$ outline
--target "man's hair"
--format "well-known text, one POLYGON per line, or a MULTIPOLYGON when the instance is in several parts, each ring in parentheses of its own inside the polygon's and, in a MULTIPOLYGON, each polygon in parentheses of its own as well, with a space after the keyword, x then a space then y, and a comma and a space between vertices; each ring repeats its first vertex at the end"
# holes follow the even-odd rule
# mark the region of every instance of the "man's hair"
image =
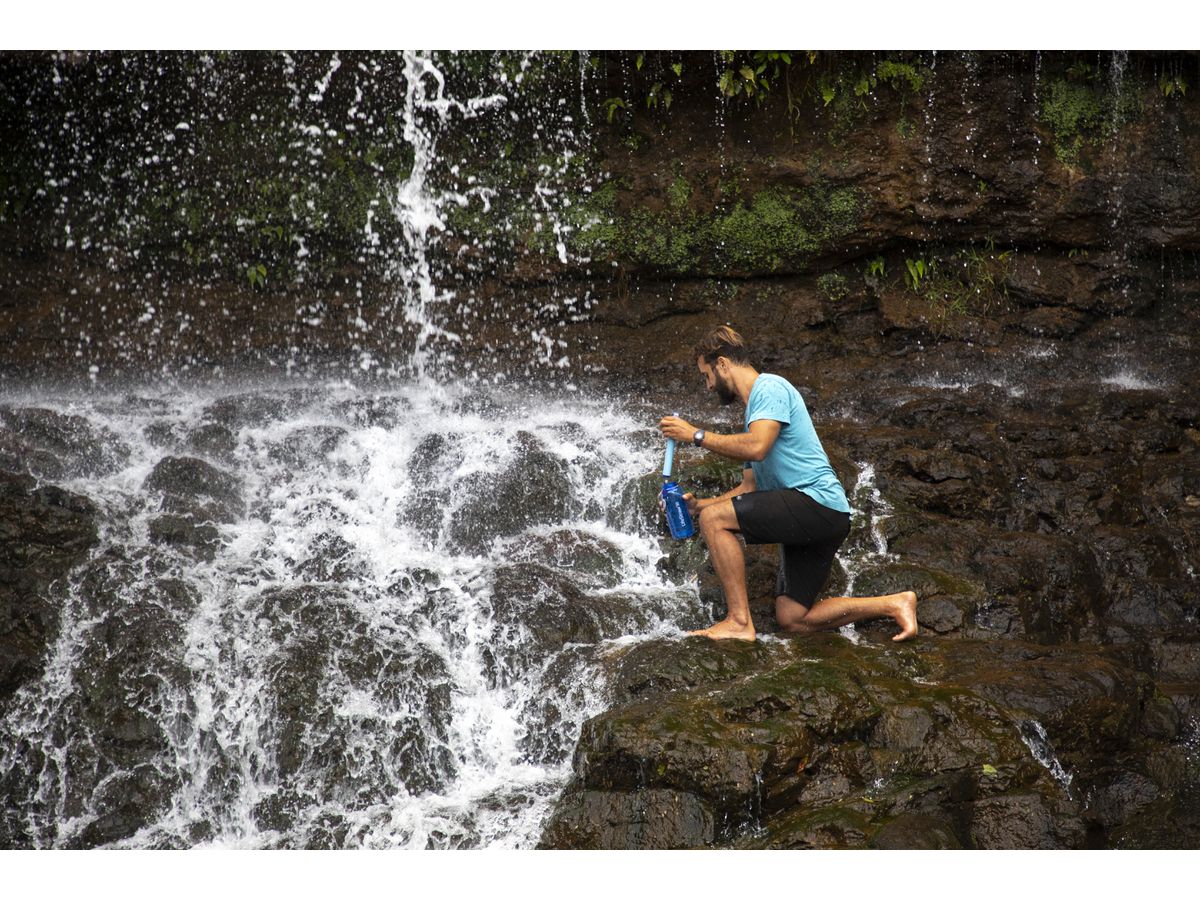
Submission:
POLYGON ((749 350, 742 336, 730 326, 723 325, 713 329, 693 347, 693 356, 704 359, 706 365, 713 366, 719 357, 725 357, 735 364, 744 365, 749 364, 749 350))

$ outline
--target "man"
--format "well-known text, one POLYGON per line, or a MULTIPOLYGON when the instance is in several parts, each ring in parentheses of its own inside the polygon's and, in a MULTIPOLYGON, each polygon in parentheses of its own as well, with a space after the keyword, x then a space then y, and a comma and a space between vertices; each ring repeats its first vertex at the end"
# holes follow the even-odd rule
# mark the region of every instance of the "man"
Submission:
POLYGON ((901 630, 892 640, 903 641, 917 635, 916 596, 912 591, 870 598, 835 597, 817 601, 837 551, 850 529, 850 506, 816 433, 802 397, 789 382, 777 375, 759 373, 750 363, 744 339, 727 325, 712 330, 693 350, 706 384, 726 405, 737 399, 746 406, 745 432, 730 435, 710 434, 673 415, 659 421, 662 434, 744 462, 742 484, 720 496, 701 500, 685 494, 691 513, 699 515, 699 526, 726 598, 727 618, 703 630, 691 633, 718 639, 755 640, 746 586, 744 554, 737 535, 742 534, 747 543, 780 543, 775 607, 777 622, 784 631, 804 633, 835 628, 864 619, 892 617, 901 630))

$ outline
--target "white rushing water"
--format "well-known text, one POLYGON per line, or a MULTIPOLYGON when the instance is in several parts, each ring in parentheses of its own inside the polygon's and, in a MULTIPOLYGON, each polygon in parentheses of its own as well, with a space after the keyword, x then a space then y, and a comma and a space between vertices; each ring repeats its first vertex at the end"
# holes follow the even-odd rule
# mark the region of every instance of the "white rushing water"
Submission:
POLYGON ((1048 735, 1043 725, 1036 720, 1030 719, 1020 723, 1019 730, 1020 735, 1035 760, 1050 772, 1056 781, 1069 793, 1073 777, 1064 767, 1052 748, 1048 735))
POLYGON ((32 793, 14 798, 37 845, 198 846, 528 847, 536 843, 543 820, 570 773, 570 755, 584 719, 602 710, 606 641, 671 634, 703 615, 694 585, 673 585, 657 568, 663 552, 649 512, 621 500, 653 465, 659 442, 646 422, 601 400, 563 399, 424 384, 375 393, 342 383, 290 389, 261 387, 227 396, 179 390, 56 400, 39 397, 36 406, 83 418, 114 447, 111 471, 61 482, 98 504, 101 540, 62 597, 62 628, 43 679, 21 689, 0 727, 0 778, 19 777, 32 793), (208 468, 178 489, 155 479, 177 459, 197 459, 234 483, 245 510, 218 524, 208 552, 162 531, 164 517, 189 490, 205 504, 218 491, 208 468), (111 811, 132 793, 159 798, 148 821, 112 840, 111 811), (97 687, 108 672, 118 686, 97 687))

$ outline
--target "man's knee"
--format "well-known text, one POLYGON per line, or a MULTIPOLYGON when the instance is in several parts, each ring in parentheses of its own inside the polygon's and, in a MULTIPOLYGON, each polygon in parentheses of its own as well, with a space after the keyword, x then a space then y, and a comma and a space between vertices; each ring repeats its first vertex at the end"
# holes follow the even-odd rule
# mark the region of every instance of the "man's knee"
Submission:
POLYGON ((791 598, 784 595, 778 595, 775 603, 776 621, 781 629, 787 631, 795 631, 802 630, 804 626, 804 621, 809 609, 791 598))
POLYGON ((702 531, 710 531, 714 529, 737 530, 738 526, 736 515, 731 501, 725 501, 706 507, 699 512, 699 523, 702 531))

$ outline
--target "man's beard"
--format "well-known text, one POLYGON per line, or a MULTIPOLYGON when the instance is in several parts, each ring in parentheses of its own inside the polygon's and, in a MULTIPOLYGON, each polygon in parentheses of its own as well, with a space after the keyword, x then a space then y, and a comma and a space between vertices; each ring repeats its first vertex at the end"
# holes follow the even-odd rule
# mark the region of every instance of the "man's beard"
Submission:
POLYGON ((715 390, 720 400, 723 405, 729 405, 739 397, 730 383, 722 379, 718 375, 715 385, 715 390))

